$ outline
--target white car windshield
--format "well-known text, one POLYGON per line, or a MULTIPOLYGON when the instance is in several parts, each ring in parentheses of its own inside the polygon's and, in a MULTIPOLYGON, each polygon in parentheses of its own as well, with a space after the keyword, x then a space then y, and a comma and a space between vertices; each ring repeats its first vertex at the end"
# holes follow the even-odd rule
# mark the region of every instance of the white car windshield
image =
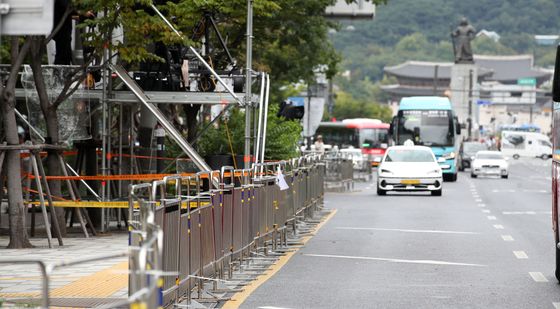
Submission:
POLYGON ((502 154, 484 153, 479 153, 481 154, 477 154, 476 158, 478 159, 495 160, 500 160, 504 159, 504 158, 502 154))
POLYGON ((434 162, 433 154, 429 151, 424 150, 408 149, 390 149, 387 154, 385 161, 388 162, 434 162))

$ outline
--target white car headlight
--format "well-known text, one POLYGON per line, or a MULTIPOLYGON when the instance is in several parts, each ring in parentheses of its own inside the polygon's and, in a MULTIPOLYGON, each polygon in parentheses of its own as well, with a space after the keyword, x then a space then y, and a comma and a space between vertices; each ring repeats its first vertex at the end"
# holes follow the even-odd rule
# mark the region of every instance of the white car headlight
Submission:
POLYGON ((449 152, 451 153, 444 153, 441 157, 445 158, 446 160, 449 159, 454 159, 456 155, 454 152, 449 152))

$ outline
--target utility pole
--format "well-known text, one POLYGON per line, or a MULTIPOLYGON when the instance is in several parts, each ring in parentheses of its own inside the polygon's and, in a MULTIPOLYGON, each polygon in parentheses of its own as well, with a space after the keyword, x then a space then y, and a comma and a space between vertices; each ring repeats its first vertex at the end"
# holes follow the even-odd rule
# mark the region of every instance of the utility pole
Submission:
POLYGON ((472 134, 472 100, 473 80, 473 70, 469 70, 469 82, 468 101, 468 140, 471 140, 472 134))
POLYGON ((244 168, 246 169, 250 168, 251 150, 251 123, 252 99, 251 101, 252 93, 251 89, 252 83, 252 49, 253 27, 253 0, 247 0, 247 14, 246 55, 246 72, 245 117, 245 134, 244 157, 244 168))
POLYGON ((433 95, 436 96, 437 96, 438 90, 438 75, 439 65, 435 65, 434 70, 433 88, 433 95))
POLYGON ((312 95, 311 91, 311 87, 308 83, 307 90, 307 102, 305 109, 305 113, 307 120, 305 128, 304 128, 306 136, 307 144, 307 149, 311 151, 311 145, 312 140, 311 139, 312 137, 310 133, 310 120, 311 100, 312 95))

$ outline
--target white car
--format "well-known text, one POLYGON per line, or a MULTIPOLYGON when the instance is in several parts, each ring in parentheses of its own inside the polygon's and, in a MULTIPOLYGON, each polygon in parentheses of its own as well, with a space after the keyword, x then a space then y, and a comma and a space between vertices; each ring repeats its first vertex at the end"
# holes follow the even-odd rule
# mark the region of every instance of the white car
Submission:
POLYGON ((388 148, 377 170, 378 175, 377 186, 377 195, 384 195, 389 191, 430 191, 432 195, 438 196, 442 196, 442 185, 443 181, 442 174, 442 170, 437 161, 432 151, 429 147, 421 146, 414 146, 412 142, 408 143, 405 142, 405 146, 393 146, 388 148))
POLYGON ((476 154, 472 163, 471 173, 471 177, 475 178, 480 175, 493 175, 500 176, 503 178, 508 178, 508 174, 509 165, 506 158, 504 156, 500 151, 480 151, 476 153, 476 154))

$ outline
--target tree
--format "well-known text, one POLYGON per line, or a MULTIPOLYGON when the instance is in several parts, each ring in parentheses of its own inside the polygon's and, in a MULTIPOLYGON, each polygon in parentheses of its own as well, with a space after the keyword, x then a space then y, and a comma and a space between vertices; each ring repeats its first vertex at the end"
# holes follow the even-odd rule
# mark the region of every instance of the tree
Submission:
MULTIPOLYGON (((23 203, 23 199, 21 183, 21 162, 19 150, 8 150, 6 154, 4 165, 7 171, 8 204, 9 210, 9 229, 10 241, 7 248, 26 248, 31 247, 28 237, 25 225, 25 207, 23 203)), ((0 107, 2 111, 2 118, 5 135, 5 139, 8 145, 15 146, 20 144, 17 128, 15 110, 15 88, 17 80, 19 76, 18 72, 31 46, 31 39, 27 38, 21 47, 18 37, 11 37, 11 65, 8 80, 4 83, 0 84, 0 107)))
POLYGON ((390 121, 392 114, 391 109, 387 106, 382 105, 375 102, 364 100, 360 100, 356 99, 349 94, 343 91, 336 92, 336 98, 333 113, 333 117, 339 120, 351 118, 370 118, 379 119, 385 122, 390 121))

